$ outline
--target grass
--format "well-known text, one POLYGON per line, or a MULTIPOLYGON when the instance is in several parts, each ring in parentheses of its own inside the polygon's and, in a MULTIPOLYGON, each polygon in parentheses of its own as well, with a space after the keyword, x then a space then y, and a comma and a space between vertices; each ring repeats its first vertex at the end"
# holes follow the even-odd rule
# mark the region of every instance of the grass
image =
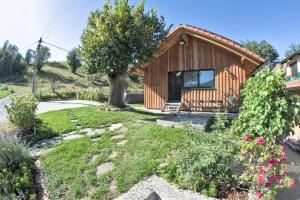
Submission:
POLYGON ((5 90, 0 90, 0 99, 1 99, 9 95, 9 92, 5 90))
POLYGON ((135 110, 128 112, 109 112, 101 111, 95 107, 86 107, 61 111, 51 112, 38 116, 42 123, 45 123, 48 128, 60 132, 73 129, 69 124, 70 119, 77 118, 79 123, 84 127, 89 127, 96 128, 100 126, 121 122, 129 129, 125 134, 127 144, 123 146, 117 145, 117 141, 111 139, 111 136, 118 133, 107 130, 101 137, 103 139, 93 142, 87 137, 81 139, 70 141, 65 141, 50 152, 41 157, 42 169, 45 179, 45 183, 50 199, 80 199, 84 198, 97 199, 111 199, 126 191, 135 184, 145 177, 155 173, 159 166, 172 150, 177 148, 186 142, 187 138, 182 129, 164 128, 157 125, 152 120, 159 116, 135 110), (98 177, 95 174, 97 166, 106 162, 113 162, 114 166, 113 171, 98 177), (108 189, 110 184, 113 180, 117 182, 117 190, 112 195, 108 189), (109 156, 112 151, 119 152, 116 158, 110 159, 109 156), (91 158, 96 155, 96 160, 92 163, 91 158), (56 123, 60 121, 58 125, 56 123))
MULTIPOLYGON (((91 90, 97 88, 102 92, 107 95, 109 86, 108 82, 108 78, 104 75, 96 74, 98 75, 93 75, 94 87, 91 80, 91 75, 86 74, 83 68, 79 68, 78 72, 76 74, 72 73, 68 65, 64 62, 51 62, 51 63, 44 65, 41 72, 38 75, 38 93, 43 96, 54 99, 60 99, 64 98, 64 95, 53 94, 51 90, 51 82, 53 79, 55 80, 56 90, 57 93, 64 93, 72 91, 76 91, 78 92, 82 91, 91 90)), ((31 92, 32 74, 33 70, 32 66, 27 66, 23 73, 12 76, 6 77, 1 77, 0 82, 0 88, 3 86, 8 88, 9 90, 18 94, 29 93, 31 92)), ((128 79, 128 90, 136 92, 137 91, 143 91, 143 83, 139 84, 132 82, 128 79)))

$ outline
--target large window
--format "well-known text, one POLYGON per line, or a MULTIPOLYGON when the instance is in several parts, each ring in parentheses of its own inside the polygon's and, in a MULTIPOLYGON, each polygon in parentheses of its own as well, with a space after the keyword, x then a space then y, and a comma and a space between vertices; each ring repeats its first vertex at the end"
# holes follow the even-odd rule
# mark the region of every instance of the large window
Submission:
POLYGON ((186 71, 182 72, 183 76, 183 87, 186 88, 214 88, 215 86, 215 74, 214 76, 215 71, 213 70, 199 70, 195 71, 186 71))

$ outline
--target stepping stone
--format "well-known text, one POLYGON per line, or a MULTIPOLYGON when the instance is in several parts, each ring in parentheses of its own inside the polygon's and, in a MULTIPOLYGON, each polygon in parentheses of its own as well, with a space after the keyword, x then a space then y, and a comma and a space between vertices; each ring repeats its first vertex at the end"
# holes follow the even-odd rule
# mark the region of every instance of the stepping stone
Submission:
POLYGON ((84 132, 88 133, 94 131, 90 128, 86 128, 81 130, 80 131, 80 132, 84 132))
POLYGON ((73 131, 71 132, 66 134, 62 134, 63 137, 69 136, 74 134, 78 131, 73 131))
POLYGON ((109 192, 112 194, 116 192, 117 190, 117 184, 115 180, 114 180, 110 183, 109 188, 109 192))
POLYGON ((87 132, 87 135, 91 137, 93 136, 97 136, 103 134, 105 131, 105 129, 95 129, 97 130, 93 130, 89 132, 87 132))
POLYGON ((69 136, 65 137, 62 139, 66 141, 70 140, 79 139, 84 137, 84 135, 71 135, 69 136))
POLYGON ((100 136, 99 138, 94 138, 90 140, 93 142, 97 142, 95 141, 101 140, 100 136))
POLYGON ((116 138, 116 140, 120 139, 124 139, 125 137, 125 135, 123 134, 119 134, 121 135, 116 135, 111 137, 111 139, 115 140, 116 138))
POLYGON ((162 163, 159 165, 159 169, 160 167, 161 169, 167 167, 168 165, 168 163, 166 162, 162 163))
POLYGON ((118 153, 116 151, 112 151, 110 155, 109 154, 109 159, 113 159, 113 158, 117 157, 118 153))
POLYGON ((105 129, 95 129, 94 132, 98 134, 102 134, 105 133, 105 129))
POLYGON ((74 123, 78 121, 77 119, 70 120, 72 121, 70 122, 74 123))
POLYGON ((154 191, 152 192, 151 192, 145 200, 161 200, 160 196, 154 191))
POLYGON ((120 130, 123 126, 123 124, 122 123, 118 123, 116 124, 112 124, 109 128, 110 131, 115 131, 120 130))
POLYGON ((128 131, 128 128, 123 126, 120 130, 119 128, 119 132, 125 133, 124 132, 128 131))
POLYGON ((99 176, 100 176, 113 170, 113 166, 114 167, 112 162, 108 162, 103 164, 102 164, 98 166, 97 167, 96 175, 99 176))
POLYGON ((118 145, 125 145, 127 142, 127 140, 123 140, 125 141, 121 141, 116 144, 118 145))

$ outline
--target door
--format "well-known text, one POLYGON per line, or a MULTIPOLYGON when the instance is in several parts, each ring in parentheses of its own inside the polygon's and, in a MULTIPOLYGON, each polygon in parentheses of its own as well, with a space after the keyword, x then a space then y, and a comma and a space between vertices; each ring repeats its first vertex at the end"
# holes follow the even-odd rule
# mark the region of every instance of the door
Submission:
POLYGON ((171 102, 180 102, 181 100, 181 93, 182 77, 182 73, 180 72, 169 72, 168 77, 168 100, 171 102))

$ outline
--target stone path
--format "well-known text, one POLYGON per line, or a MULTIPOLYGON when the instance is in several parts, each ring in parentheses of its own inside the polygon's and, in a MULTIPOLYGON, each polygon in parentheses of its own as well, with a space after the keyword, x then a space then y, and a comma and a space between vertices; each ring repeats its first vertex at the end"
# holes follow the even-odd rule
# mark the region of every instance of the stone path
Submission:
POLYGON ((106 162, 108 163, 104 163, 98 166, 97 165, 96 175, 99 176, 100 176, 113 170, 113 166, 114 167, 112 162, 106 162))
POLYGON ((35 178, 36 183, 40 186, 39 187, 38 199, 43 200, 48 200, 48 196, 47 191, 43 183, 43 179, 40 168, 41 166, 40 162, 41 161, 37 160, 35 162, 36 171, 35 178))

